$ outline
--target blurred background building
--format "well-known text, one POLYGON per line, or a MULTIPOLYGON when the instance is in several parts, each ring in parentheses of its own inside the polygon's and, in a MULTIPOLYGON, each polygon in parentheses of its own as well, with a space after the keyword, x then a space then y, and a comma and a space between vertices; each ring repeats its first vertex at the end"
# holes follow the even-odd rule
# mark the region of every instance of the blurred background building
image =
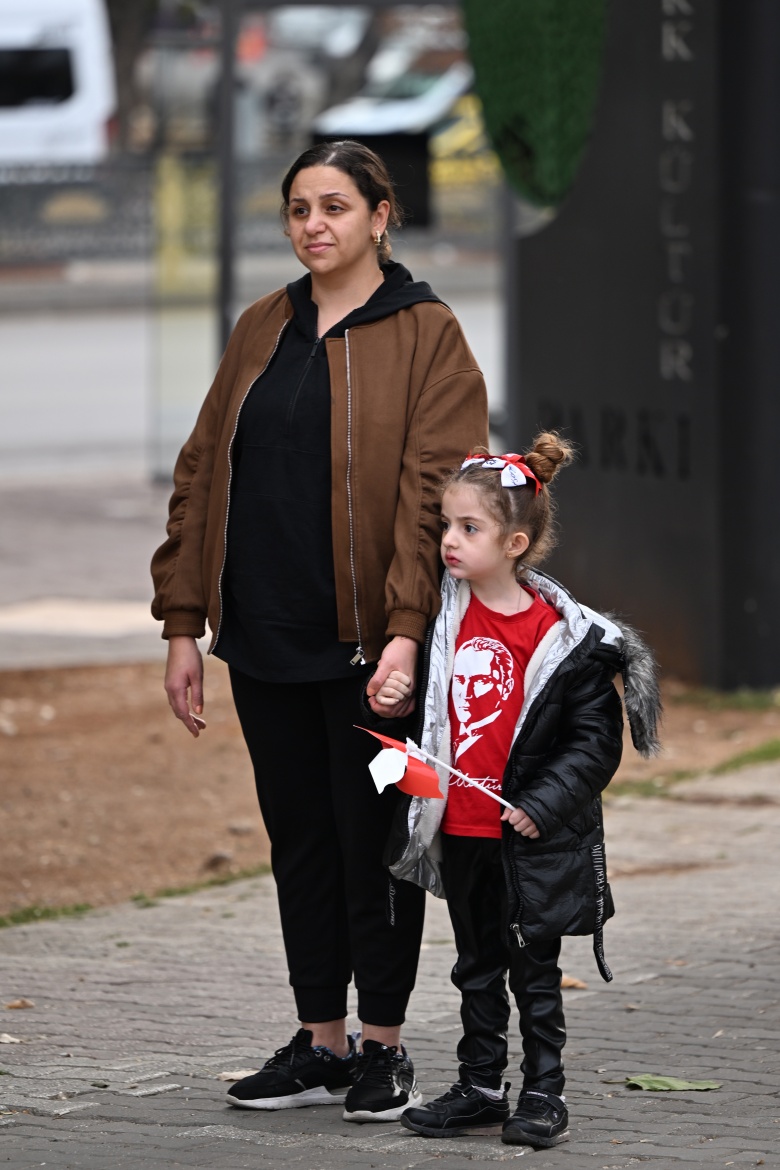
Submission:
MULTIPOLYGON (((33 335, 18 318, 13 322, 20 352, 28 356, 47 312, 54 334, 67 318, 67 345, 83 330, 81 354, 58 366, 60 377, 77 382, 46 398, 53 386, 44 360, 38 374, 50 428, 34 426, 29 434, 10 381, 0 403, 0 464, 5 474, 126 466, 166 479, 215 368, 225 330, 219 328, 221 167, 226 169, 220 95, 224 19, 231 9, 234 39, 230 251, 236 262, 228 312, 232 320, 247 303, 299 274, 279 221, 279 181, 295 155, 317 137, 380 134, 385 147, 398 134, 418 144, 418 167, 394 166, 409 223, 396 254, 417 255, 416 276, 447 269, 459 290, 472 297, 497 287, 496 245, 501 193, 500 167, 485 135, 458 5, 209 4, 199 0, 0 0, 0 243, 0 310, 7 314, 36 313, 33 335), (99 423, 75 418, 104 341, 106 366, 95 407, 116 421, 102 445, 86 439, 99 423), (123 326, 128 341, 118 371, 115 350, 123 326), (71 421, 54 421, 60 409, 71 421)), ((473 335, 498 384, 498 320, 487 330, 478 306, 473 335)), ((500 391, 496 388, 495 414, 500 422, 500 391)), ((34 396, 32 370, 26 380, 34 396)))
POLYGON ((165 482, 214 371, 226 329, 245 304, 300 274, 279 222, 279 182, 290 160, 313 139, 350 136, 373 142, 388 159, 409 216, 394 253, 452 304, 487 375, 496 444, 523 446, 540 425, 559 427, 577 442, 581 458, 559 490, 566 536, 552 570, 596 606, 616 606, 647 630, 668 670, 715 686, 772 686, 780 680, 780 550, 776 520, 780 279, 780 9, 773 0, 452 0, 448 3, 276 4, 251 0, 0 0, 0 481, 112 473, 165 482))

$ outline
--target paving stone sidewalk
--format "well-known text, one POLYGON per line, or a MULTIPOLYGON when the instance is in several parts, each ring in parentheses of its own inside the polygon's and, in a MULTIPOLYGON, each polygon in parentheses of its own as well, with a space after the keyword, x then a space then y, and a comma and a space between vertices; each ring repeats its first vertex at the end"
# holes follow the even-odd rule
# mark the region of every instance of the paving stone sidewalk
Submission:
MULTIPOLYGON (((297 1166, 314 1169, 446 1167, 455 1170, 525 1159, 533 1168, 576 1168, 780 1166, 780 1012, 778 928, 780 824, 779 768, 766 766, 715 779, 702 778, 680 786, 678 801, 621 797, 609 805, 607 831, 618 916, 606 927, 607 956, 616 976, 609 986, 599 980, 587 939, 566 940, 563 968, 588 983, 588 989, 565 992, 569 1038, 566 1054, 572 1140, 548 1152, 502 1146, 498 1138, 422 1139, 394 1125, 351 1126, 334 1107, 260 1113, 228 1108, 220 1075, 252 1067, 288 1040, 296 1021, 286 977, 272 878, 260 878, 140 907, 133 904, 0 932, 0 983, 3 1004, 24 996, 34 1008, 2 1011, 0 1031, 21 1041, 0 1046, 0 1165, 115 1170, 167 1170, 174 1167, 244 1168, 297 1166), (642 1072, 723 1082, 717 1092, 639 1092, 626 1089, 624 1079, 642 1072)), ((439 1093, 454 1078, 458 998, 448 979, 454 953, 444 904, 430 900, 421 971, 405 1034, 425 1094, 439 1093)), ((518 1087, 519 1044, 514 1040, 510 1077, 518 1087)))

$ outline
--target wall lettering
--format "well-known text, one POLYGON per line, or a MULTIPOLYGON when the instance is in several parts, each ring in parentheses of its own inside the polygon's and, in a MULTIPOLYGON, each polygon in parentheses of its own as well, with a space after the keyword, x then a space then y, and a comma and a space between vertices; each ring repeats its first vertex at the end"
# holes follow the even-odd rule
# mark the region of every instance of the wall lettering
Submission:
POLYGON ((694 25, 689 21, 662 21, 661 36, 662 56, 665 61, 691 61, 693 57, 693 51, 687 38, 691 33, 694 25))
POLYGON ((679 289, 672 289, 663 293, 659 299, 658 308, 658 322, 661 329, 666 335, 679 336, 687 333, 692 327, 694 299, 690 293, 679 289))
POLYGON ((662 479, 689 480, 692 473, 692 431, 691 418, 687 413, 671 414, 660 409, 628 409, 611 405, 596 406, 584 411, 581 405, 547 400, 538 403, 537 417, 540 428, 559 431, 576 444, 578 450, 577 467, 586 470, 590 464, 600 471, 622 475, 631 474, 662 479))
POLYGON ((689 341, 665 339, 661 341, 659 352, 659 363, 661 377, 666 381, 673 381, 692 382, 694 377, 692 368, 693 348, 689 341))
POLYGON ((663 425, 663 417, 656 411, 639 410, 637 414, 637 470, 640 475, 651 474, 659 478, 664 478, 666 471, 661 445, 662 440, 659 432, 663 425))
POLYGON ((629 463, 627 448, 628 418, 625 411, 606 407, 600 411, 600 451, 599 464, 602 469, 624 471, 628 469, 629 463))
POLYGON ((684 240, 664 239, 664 246, 666 261, 666 275, 671 282, 677 284, 685 282, 686 278, 685 262, 692 254, 691 244, 684 240))
POLYGON ((693 140, 693 131, 687 120, 693 110, 693 103, 685 98, 684 100, 665 100, 662 104, 662 135, 668 141, 678 141, 689 142, 693 140))
POLYGON ((673 146, 662 152, 659 159, 659 174, 661 190, 669 194, 682 194, 690 189, 692 179, 693 161, 693 155, 691 151, 681 146, 673 146))

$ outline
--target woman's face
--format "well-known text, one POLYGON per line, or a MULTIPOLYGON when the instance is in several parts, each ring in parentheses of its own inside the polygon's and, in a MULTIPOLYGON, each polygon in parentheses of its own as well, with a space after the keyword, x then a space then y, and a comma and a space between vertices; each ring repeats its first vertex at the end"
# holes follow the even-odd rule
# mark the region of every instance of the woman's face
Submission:
POLYGON ((298 258, 314 276, 344 275, 376 262, 376 232, 382 233, 386 226, 390 203, 382 200, 373 212, 350 176, 333 166, 315 166, 300 171, 293 181, 290 192, 288 229, 293 248, 298 258))

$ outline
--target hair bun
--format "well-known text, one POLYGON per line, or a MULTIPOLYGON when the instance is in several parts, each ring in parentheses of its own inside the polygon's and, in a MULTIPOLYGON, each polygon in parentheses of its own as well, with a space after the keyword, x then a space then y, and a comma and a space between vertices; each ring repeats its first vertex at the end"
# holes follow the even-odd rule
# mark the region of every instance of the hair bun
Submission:
POLYGON ((561 468, 572 461, 575 453, 572 445, 555 432, 542 432, 535 437, 532 448, 524 457, 528 466, 543 483, 549 483, 561 468))

